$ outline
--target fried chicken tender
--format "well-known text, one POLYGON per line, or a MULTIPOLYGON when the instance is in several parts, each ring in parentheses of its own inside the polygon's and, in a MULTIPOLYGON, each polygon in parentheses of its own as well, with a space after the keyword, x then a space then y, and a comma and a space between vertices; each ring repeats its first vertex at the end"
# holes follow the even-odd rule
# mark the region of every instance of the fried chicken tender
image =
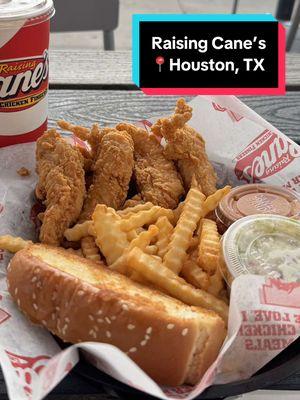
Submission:
POLYGON ((150 135, 144 130, 128 123, 119 123, 115 129, 127 131, 132 137, 134 144, 134 156, 135 160, 134 173, 137 185, 142 197, 145 202, 151 202, 162 207, 174 209, 177 205, 181 196, 185 192, 179 175, 172 160, 166 159, 163 152, 163 148, 154 136, 150 135))
POLYGON ((184 99, 178 99, 174 115, 168 118, 159 119, 151 128, 154 134, 163 136, 167 142, 165 150, 165 156, 170 160, 177 161, 179 171, 183 179, 186 191, 190 188, 192 179, 194 175, 203 192, 206 196, 213 194, 216 190, 216 183, 217 179, 216 174, 205 152, 205 143, 200 134, 196 132, 193 128, 187 125, 192 116, 192 108, 185 103, 184 99))
POLYGON ((71 224, 75 223, 80 214, 85 194, 85 188, 84 171, 83 167, 84 161, 80 152, 69 144, 57 133, 55 129, 51 129, 43 134, 37 141, 36 149, 37 171, 39 178, 37 187, 37 191, 44 200, 46 209, 43 215, 43 221, 40 232, 40 242, 53 245, 59 245, 63 239, 64 232, 71 224))
POLYGON ((98 154, 99 150, 99 145, 101 141, 102 136, 102 132, 98 124, 93 124, 91 129, 82 126, 76 125, 74 125, 64 120, 58 120, 57 123, 60 128, 68 131, 72 132, 75 136, 84 141, 87 141, 91 148, 91 155, 94 157, 98 154))
POLYGON ((90 145, 90 149, 85 148, 78 146, 78 150, 83 154, 84 160, 85 169, 90 170, 99 152, 99 148, 101 141, 103 133, 98 124, 93 124, 91 129, 82 126, 74 125, 64 120, 58 120, 57 124, 61 129, 66 130, 73 133, 77 137, 83 141, 85 141, 90 145))
POLYGON ((125 131, 121 131, 111 128, 104 128, 101 139, 98 152, 94 164, 92 168, 93 172, 93 181, 89 188, 79 220, 81 222, 91 219, 91 216, 97 204, 100 203, 118 210, 123 204, 126 198, 133 170, 134 164, 133 152, 134 148, 133 142, 131 136, 125 131))

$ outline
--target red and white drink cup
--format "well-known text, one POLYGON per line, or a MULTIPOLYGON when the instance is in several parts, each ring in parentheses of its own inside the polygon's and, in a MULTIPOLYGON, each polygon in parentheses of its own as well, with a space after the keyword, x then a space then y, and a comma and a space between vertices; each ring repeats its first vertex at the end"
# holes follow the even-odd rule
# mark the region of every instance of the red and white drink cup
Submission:
POLYGON ((7 146, 14 144, 35 141, 44 131, 47 127, 48 107, 47 99, 48 89, 49 63, 48 55, 50 24, 50 19, 54 13, 53 0, 0 0, 0 147, 7 146))

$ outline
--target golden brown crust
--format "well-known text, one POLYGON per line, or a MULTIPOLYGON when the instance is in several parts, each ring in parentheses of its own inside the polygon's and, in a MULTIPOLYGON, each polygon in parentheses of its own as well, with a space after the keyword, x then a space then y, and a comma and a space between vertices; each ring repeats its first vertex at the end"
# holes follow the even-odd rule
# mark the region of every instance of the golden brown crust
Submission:
POLYGON ((166 208, 175 208, 184 192, 181 179, 174 165, 173 161, 167 159, 164 155, 163 148, 158 141, 153 135, 149 135, 146 131, 133 125, 126 123, 121 123, 116 126, 117 129, 127 131, 132 137, 134 144, 134 159, 135 157, 134 173, 137 185, 142 197, 145 202, 151 202, 156 205, 166 208))
POLYGON ((47 329, 67 342, 76 343, 82 341, 98 341, 115 345, 125 352, 158 383, 170 385, 178 385, 184 382, 194 383, 198 381, 217 354, 225 335, 224 323, 215 313, 189 307, 170 297, 140 285, 117 273, 110 271, 100 263, 87 260, 69 253, 64 250, 42 245, 32 245, 16 254, 11 261, 7 276, 9 292, 21 310, 32 322, 44 325, 47 329))
POLYGON ((183 179, 186 191, 190 188, 193 176, 195 176, 196 182, 200 185, 203 192, 206 196, 216 192, 216 187, 217 177, 213 167, 209 161, 205 149, 205 142, 200 134, 194 129, 186 124, 192 116, 192 108, 182 99, 178 99, 175 112, 170 118, 163 118, 158 120, 151 128, 152 132, 165 138, 167 142, 164 153, 168 159, 176 161, 181 175, 183 179))
POLYGON ((63 233, 71 224, 75 223, 80 213, 82 207, 85 194, 85 185, 83 163, 83 158, 80 153, 63 139, 56 131, 52 129, 44 133, 37 141, 36 150, 37 168, 37 172, 39 176, 39 181, 36 188, 36 192, 39 198, 43 198, 46 209, 44 213, 40 233, 40 238, 41 242, 53 245, 59 245, 63 239, 63 233))
POLYGON ((119 209, 123 204, 126 198, 134 166, 133 149, 133 142, 131 136, 124 131, 122 132, 112 129, 106 129, 101 141, 99 152, 92 167, 93 171, 93 180, 88 190, 86 198, 84 202, 83 209, 79 218, 80 222, 90 219, 93 212, 97 204, 104 204, 115 209, 119 209))
POLYGON ((223 321, 220 319, 217 320, 208 318, 204 315, 202 317, 207 330, 211 334, 207 334, 203 328, 203 324, 199 324, 199 333, 197 346, 194 352, 193 358, 192 362, 189 367, 189 373, 186 379, 186 383, 190 384, 194 384, 199 382, 199 375, 201 378, 217 357, 226 335, 226 332, 223 321))

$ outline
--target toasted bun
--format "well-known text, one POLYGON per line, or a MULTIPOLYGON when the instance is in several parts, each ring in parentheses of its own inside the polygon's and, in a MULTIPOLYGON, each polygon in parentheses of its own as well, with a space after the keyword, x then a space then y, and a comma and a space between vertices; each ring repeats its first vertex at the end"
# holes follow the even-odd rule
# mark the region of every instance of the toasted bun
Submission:
POLYGON ((9 292, 22 312, 34 323, 41 324, 64 341, 74 343, 85 341, 95 341, 109 343, 118 347, 127 354, 147 373, 158 383, 168 385, 178 385, 185 383, 195 384, 215 359, 225 337, 225 328, 222 319, 213 312, 187 306, 180 302, 157 291, 142 286, 98 263, 76 256, 62 249, 43 245, 32 245, 18 252, 11 261, 7 274, 9 292))

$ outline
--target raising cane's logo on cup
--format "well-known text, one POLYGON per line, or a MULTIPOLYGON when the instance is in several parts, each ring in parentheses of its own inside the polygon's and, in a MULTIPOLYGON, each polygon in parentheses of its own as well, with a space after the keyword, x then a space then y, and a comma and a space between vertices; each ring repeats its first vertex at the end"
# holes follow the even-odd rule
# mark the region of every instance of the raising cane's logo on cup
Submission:
POLYGON ((45 50, 44 54, 28 60, 12 60, 5 61, 0 64, 0 70, 2 86, 0 89, 0 108, 1 112, 13 112, 27 109, 33 106, 46 96, 48 87, 48 73, 49 69, 48 62, 48 51, 45 50))
POLYGON ((13 144, 35 141, 47 128, 48 105, 47 100, 48 87, 49 65, 48 51, 49 43, 50 19, 54 12, 52 0, 0 0, 0 147, 7 146, 13 144))
POLYGON ((256 183, 277 173, 286 167, 296 158, 300 157, 300 153, 298 148, 293 141, 284 136, 268 130, 265 130, 244 149, 234 160, 235 166, 234 170, 236 175, 239 180, 249 183, 256 183))

